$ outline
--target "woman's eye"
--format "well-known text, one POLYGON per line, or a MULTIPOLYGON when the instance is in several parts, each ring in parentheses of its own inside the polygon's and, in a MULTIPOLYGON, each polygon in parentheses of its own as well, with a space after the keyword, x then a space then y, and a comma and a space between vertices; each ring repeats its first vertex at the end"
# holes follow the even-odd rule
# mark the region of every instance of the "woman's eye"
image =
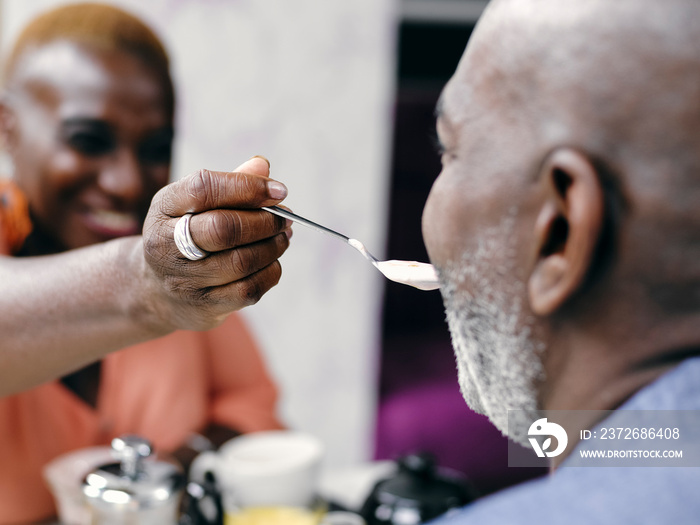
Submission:
POLYGON ((172 147, 172 134, 164 134, 164 136, 154 138, 143 143, 139 149, 139 157, 141 161, 147 164, 167 164, 171 161, 172 147))
POLYGON ((105 154, 109 152, 113 149, 114 145, 113 141, 108 137, 101 134, 86 132, 77 132, 67 136, 67 144, 74 150, 87 156, 97 156, 105 154))
POLYGON ((171 158, 171 143, 164 143, 160 144, 153 144, 140 148, 139 157, 141 161, 147 164, 165 164, 170 162, 171 158))

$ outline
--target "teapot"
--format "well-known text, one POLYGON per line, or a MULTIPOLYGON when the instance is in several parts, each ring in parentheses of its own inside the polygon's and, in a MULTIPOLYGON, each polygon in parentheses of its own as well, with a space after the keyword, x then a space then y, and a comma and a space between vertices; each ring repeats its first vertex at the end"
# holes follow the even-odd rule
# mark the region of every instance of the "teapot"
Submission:
POLYGON ((476 493, 469 482, 455 473, 448 473, 446 469, 437 469, 434 458, 426 453, 406 455, 398 461, 398 471, 394 476, 378 481, 365 501, 360 513, 368 525, 417 525, 431 520, 450 511, 461 507, 476 499, 476 493))
POLYGON ((178 513, 185 483, 185 477, 182 467, 173 459, 153 454, 153 448, 146 439, 132 435, 115 438, 111 443, 113 452, 118 461, 104 464, 86 475, 81 488, 91 516, 91 524, 98 525, 176 525, 178 521, 178 513))

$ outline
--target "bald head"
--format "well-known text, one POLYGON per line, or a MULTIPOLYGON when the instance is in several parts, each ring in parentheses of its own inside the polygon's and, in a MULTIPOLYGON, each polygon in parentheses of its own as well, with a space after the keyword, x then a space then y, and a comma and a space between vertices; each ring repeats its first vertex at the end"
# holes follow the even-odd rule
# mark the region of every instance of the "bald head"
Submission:
MULTIPOLYGON (((499 118, 481 141, 500 140, 503 149, 517 147, 524 152, 518 163, 535 176, 548 152, 565 145, 584 151, 598 166, 602 183, 607 186, 610 200, 640 221, 635 235, 644 235, 646 243, 665 250, 664 260, 653 266, 645 256, 648 271, 665 278, 686 282, 700 277, 696 263, 700 242, 700 151, 700 3, 693 0, 614 0, 493 0, 482 18, 446 94, 453 90, 453 120, 469 121, 477 112, 491 112, 499 118)), ((623 251, 640 257, 639 246, 626 245, 623 251)), ((622 243, 632 243, 636 240, 622 236, 622 243)))
POLYGON ((691 0, 672 0, 668 2, 637 0, 494 0, 481 21, 468 52, 477 55, 488 54, 488 63, 483 74, 490 79, 501 76, 499 104, 505 104, 524 118, 534 122, 530 125, 541 136, 544 143, 574 142, 606 157, 621 156, 620 161, 630 161, 629 155, 644 154, 647 161, 655 155, 687 153, 690 136, 696 134, 700 121, 700 4, 691 0))

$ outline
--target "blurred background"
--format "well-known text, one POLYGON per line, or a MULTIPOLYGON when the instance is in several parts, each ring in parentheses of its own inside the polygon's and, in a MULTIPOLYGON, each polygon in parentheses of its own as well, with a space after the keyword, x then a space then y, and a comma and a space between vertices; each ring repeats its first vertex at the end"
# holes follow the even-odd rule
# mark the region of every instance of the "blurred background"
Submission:
MULTIPOLYGON (((427 260, 420 229, 421 210, 440 167, 434 144, 434 107, 442 88, 453 72, 476 22, 487 2, 479 0, 356 0, 349 2, 306 0, 108 0, 142 17, 162 37, 170 52, 178 100, 173 178, 199 169, 231 170, 254 154, 270 158, 273 177, 287 184, 291 193, 285 203, 298 213, 364 242, 380 258, 427 260)), ((377 458, 391 458, 420 449, 433 451, 440 463, 464 471, 493 470, 493 486, 506 461, 505 443, 488 423, 468 410, 458 391, 455 365, 439 292, 423 292, 385 281, 357 252, 340 242, 297 226, 290 250, 283 256, 283 281, 245 314, 260 342, 279 386, 282 418, 290 427, 316 433, 328 447, 327 465, 342 466, 377 458), (485 442, 504 460, 494 470, 492 456, 481 454, 485 442)), ((57 0, 0 0, 1 42, 3 52, 25 23, 43 9, 68 2, 57 0)))

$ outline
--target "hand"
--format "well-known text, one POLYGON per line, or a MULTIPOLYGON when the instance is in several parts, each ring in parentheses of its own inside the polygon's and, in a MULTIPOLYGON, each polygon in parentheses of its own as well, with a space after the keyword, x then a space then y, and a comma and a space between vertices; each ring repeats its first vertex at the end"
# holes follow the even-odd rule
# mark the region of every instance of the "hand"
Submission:
POLYGON ((160 321, 180 329, 205 330, 217 325, 230 313, 255 303, 280 280, 281 266, 278 259, 289 246, 290 222, 258 208, 278 204, 288 194, 284 185, 268 178, 269 165, 265 159, 255 156, 231 173, 202 170, 165 187, 155 195, 144 225, 143 244, 147 278, 153 289, 153 310, 160 321), (181 254, 174 243, 174 226, 184 213, 191 213, 190 230, 194 243, 209 254, 206 258, 192 262, 181 254))

